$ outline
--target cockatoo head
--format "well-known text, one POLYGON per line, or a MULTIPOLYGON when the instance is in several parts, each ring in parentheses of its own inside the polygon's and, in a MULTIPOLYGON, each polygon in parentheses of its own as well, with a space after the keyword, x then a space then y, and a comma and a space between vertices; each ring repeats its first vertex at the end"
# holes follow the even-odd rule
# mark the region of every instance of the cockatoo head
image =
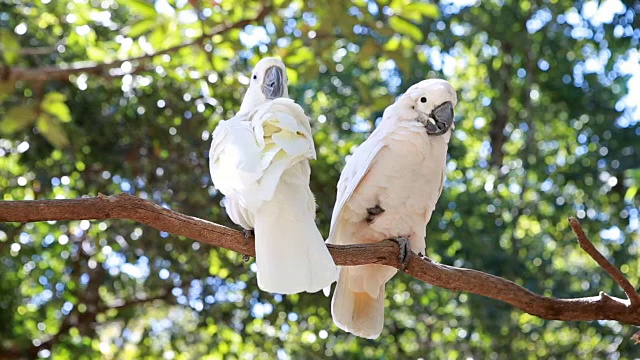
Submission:
POLYGON ((448 133, 454 126, 454 116, 453 109, 457 102, 457 96, 455 91, 451 85, 446 81, 441 79, 428 79, 413 85, 398 99, 397 104, 408 111, 412 111, 417 113, 418 119, 425 127, 428 134, 434 136, 439 136, 448 133))
POLYGON ((270 57, 259 60, 251 74, 249 86, 243 100, 240 110, 240 112, 246 112, 251 110, 267 101, 280 97, 288 97, 288 91, 287 86, 288 82, 286 74, 286 68, 283 62, 275 58, 270 57))

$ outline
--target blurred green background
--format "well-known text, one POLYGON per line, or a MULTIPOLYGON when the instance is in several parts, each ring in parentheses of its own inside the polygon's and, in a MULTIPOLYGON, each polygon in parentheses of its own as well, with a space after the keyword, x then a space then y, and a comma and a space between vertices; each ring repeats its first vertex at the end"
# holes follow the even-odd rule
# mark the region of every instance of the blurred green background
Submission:
MULTIPOLYGON (((209 137, 217 122, 237 112, 252 66, 263 56, 280 56, 290 68, 290 92, 311 118, 319 159, 313 162, 312 187, 318 201, 318 223, 326 236, 339 174, 349 153, 369 135, 386 107, 411 84, 429 77, 444 77, 456 87, 459 97, 445 189, 428 228, 428 255, 439 262, 476 269, 510 279, 537 293, 563 298, 596 295, 600 290, 623 297, 621 290, 577 245, 565 219, 572 215, 581 219, 597 247, 636 284, 638 280, 640 153, 640 1, 491 0, 449 0, 439 3, 392 0, 311 1, 141 0, 54 0, 30 1, 0 0, 0 200, 71 198, 128 192, 178 211, 233 227, 220 205, 221 196, 212 186, 208 172, 209 137)), ((626 359, 640 356, 640 350, 629 339, 636 329, 610 321, 576 322, 544 321, 490 299, 436 288, 400 273, 388 284, 385 329, 378 341, 360 339, 338 330, 331 322, 329 300, 320 293, 283 296, 258 291, 254 267, 234 252, 214 248, 127 221, 0 223, 0 358, 151 359, 382 358, 397 359, 626 359)))

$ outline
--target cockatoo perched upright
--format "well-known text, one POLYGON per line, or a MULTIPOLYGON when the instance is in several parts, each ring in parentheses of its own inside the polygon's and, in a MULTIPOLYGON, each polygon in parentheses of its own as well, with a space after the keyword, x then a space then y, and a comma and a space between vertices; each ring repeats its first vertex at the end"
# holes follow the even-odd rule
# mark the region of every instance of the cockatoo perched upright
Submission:
MULTIPOLYGON (((358 147, 346 164, 337 185, 337 200, 333 211, 330 234, 327 243, 340 245, 378 242, 385 239, 397 239, 400 245, 404 245, 404 258, 408 260, 409 250, 424 255, 426 246, 425 240, 426 228, 442 190, 445 173, 447 151, 453 125, 453 108, 457 102, 456 92, 448 82, 438 79, 430 79, 415 84, 392 105, 385 110, 380 124, 365 142, 358 147)), ((381 265, 363 265, 341 268, 332 303, 332 317, 338 327, 361 337, 375 339, 382 333, 384 319, 385 283, 395 275, 397 268, 381 265)))
POLYGON ((337 268, 315 223, 315 200, 309 186, 310 176, 309 160, 316 157, 309 121, 302 108, 288 97, 286 69, 282 61, 274 58, 264 58, 257 63, 251 76, 250 83, 238 113, 231 119, 220 122, 212 135, 212 143, 210 151, 210 171, 214 186, 225 195, 225 208, 231 220, 246 230, 254 230, 255 239, 258 285, 264 291, 287 294, 318 291, 336 281, 338 274, 337 268))

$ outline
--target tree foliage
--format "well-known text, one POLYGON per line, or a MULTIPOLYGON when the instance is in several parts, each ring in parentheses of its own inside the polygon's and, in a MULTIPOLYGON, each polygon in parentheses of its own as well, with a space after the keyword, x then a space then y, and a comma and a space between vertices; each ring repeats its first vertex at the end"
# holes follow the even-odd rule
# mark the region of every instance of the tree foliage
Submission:
MULTIPOLYGON (((0 200, 45 199, 128 192, 178 211, 232 226, 220 205, 221 195, 211 186, 207 162, 210 135, 217 122, 234 115, 248 80, 246 73, 261 56, 280 56, 289 67, 290 93, 304 107, 312 121, 319 159, 312 163, 312 188, 318 201, 318 223, 327 235, 337 179, 348 154, 371 132, 385 107, 408 86, 427 77, 445 77, 459 90, 456 129, 452 139, 445 190, 428 229, 427 255, 439 262, 477 269, 513 280, 534 292, 561 297, 595 295, 601 290, 621 296, 622 292, 574 243, 565 218, 580 217, 599 249, 631 279, 638 279, 640 155, 638 112, 633 110, 627 82, 638 69, 640 30, 640 1, 507 1, 426 3, 401 0, 301 1, 144 1, 0 1, 0 200)), ((254 268, 236 253, 214 248, 125 221, 0 224, 0 356, 108 358, 307 358, 333 356, 344 358, 630 358, 639 354, 628 339, 635 330, 610 321, 570 323, 541 320, 493 300, 436 288, 401 274, 388 284, 385 330, 378 341, 359 339, 338 330, 331 322, 328 299, 319 294, 284 296, 258 291, 254 268)))

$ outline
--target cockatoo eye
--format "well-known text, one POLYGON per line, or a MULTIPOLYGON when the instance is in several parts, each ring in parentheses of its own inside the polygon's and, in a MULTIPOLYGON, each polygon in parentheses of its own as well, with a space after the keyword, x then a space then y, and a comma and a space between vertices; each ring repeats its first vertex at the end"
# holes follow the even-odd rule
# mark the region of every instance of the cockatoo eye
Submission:
POLYGON ((255 81, 257 79, 257 75, 253 75, 252 79, 253 78, 255 81))
POLYGON ((425 97, 421 97, 420 100, 422 103, 426 103, 427 102, 427 98, 425 97))

